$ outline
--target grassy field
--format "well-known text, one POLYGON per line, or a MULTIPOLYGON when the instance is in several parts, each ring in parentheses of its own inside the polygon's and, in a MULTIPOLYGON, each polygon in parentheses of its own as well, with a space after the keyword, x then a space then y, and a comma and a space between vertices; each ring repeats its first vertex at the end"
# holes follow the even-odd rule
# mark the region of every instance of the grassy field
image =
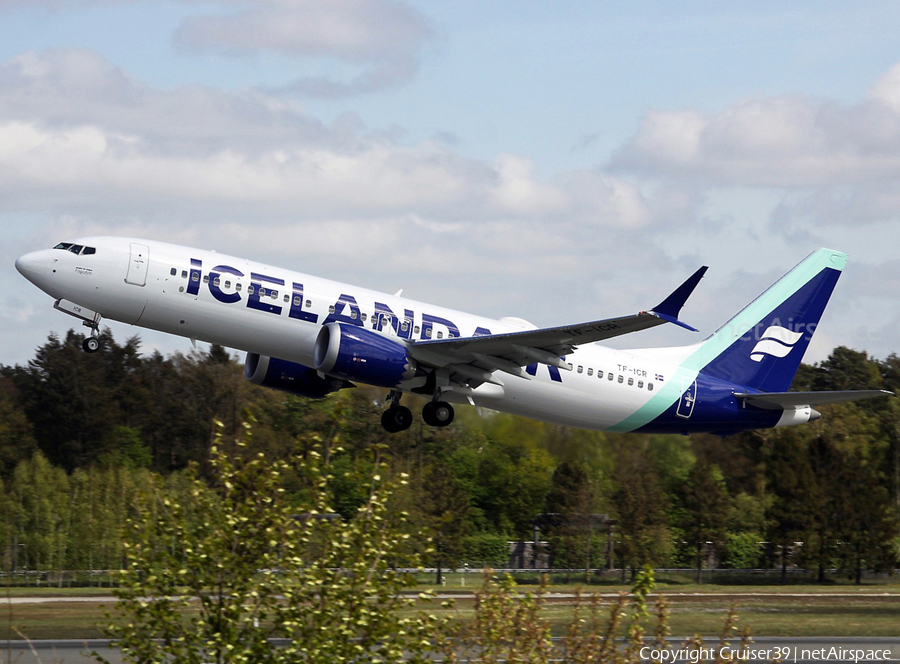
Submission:
MULTIPOLYGON (((671 633, 676 636, 702 635, 708 637, 720 635, 729 607, 736 606, 739 617, 739 626, 749 625, 754 636, 900 636, 900 584, 871 583, 860 586, 849 585, 727 586, 711 584, 662 584, 659 589, 669 601, 671 633)), ((110 595, 109 589, 95 588, 0 588, 0 639, 19 638, 12 625, 31 638, 103 638, 102 626, 107 622, 104 611, 112 608, 112 604, 97 597, 110 595), (8 593, 11 598, 60 598, 52 603, 11 603, 3 600, 8 593)), ((567 595, 576 589, 576 585, 554 585, 549 590, 543 616, 553 624, 555 632, 561 633, 564 625, 572 617, 573 599, 567 595)), ((461 620, 471 619, 473 599, 467 594, 480 579, 470 576, 462 587, 460 579, 452 579, 440 590, 457 596, 454 608, 447 611, 434 602, 431 609, 461 620)), ((600 592, 611 602, 618 591, 628 591, 627 586, 604 585, 588 588, 593 592, 600 592)), ((518 588, 523 592, 535 591, 534 586, 523 585, 518 588)))

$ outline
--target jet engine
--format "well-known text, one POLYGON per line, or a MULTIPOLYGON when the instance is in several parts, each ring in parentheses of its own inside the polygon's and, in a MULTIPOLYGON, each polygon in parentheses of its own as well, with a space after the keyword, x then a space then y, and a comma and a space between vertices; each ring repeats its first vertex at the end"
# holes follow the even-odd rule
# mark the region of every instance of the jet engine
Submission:
POLYGON ((244 375, 251 383, 309 398, 320 399, 331 393, 347 387, 353 387, 352 383, 339 378, 321 377, 315 369, 288 361, 248 352, 245 360, 244 375))
POLYGON ((406 347, 400 342, 359 326, 336 323, 329 323, 321 328, 317 337, 314 350, 314 363, 317 370, 326 374, 382 387, 393 388, 403 381, 413 378, 416 372, 416 364, 408 355, 406 347))

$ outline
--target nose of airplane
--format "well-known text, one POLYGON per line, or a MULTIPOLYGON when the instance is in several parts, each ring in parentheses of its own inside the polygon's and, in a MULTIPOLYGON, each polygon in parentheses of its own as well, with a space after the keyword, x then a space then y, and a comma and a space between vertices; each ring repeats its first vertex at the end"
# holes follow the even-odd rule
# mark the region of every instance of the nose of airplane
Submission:
POLYGON ((36 283, 46 275, 48 262, 46 252, 42 251, 36 251, 20 256, 15 262, 16 269, 26 278, 33 283, 36 283))

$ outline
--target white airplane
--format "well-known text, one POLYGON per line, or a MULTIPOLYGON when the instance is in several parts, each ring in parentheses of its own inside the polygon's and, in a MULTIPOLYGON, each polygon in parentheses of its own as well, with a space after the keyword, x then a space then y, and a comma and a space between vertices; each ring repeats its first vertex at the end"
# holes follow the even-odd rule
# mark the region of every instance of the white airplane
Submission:
POLYGON ((707 269, 703 266, 657 306, 632 315, 540 330, 519 318, 490 319, 319 278, 218 253, 149 240, 118 237, 86 237, 23 255, 15 262, 19 273, 55 299, 55 308, 80 319, 91 331, 83 346, 89 353, 100 349, 99 324, 105 318, 246 351, 245 374, 253 383, 316 399, 359 382, 387 388, 390 406, 381 417, 384 428, 392 433, 409 428, 414 416, 400 401, 404 392, 431 397, 421 413, 425 423, 445 427, 455 417, 451 402, 470 404, 573 427, 620 432, 710 432, 725 435, 744 430, 805 423, 821 417, 814 405, 891 394, 885 391, 787 392, 848 256, 828 249, 817 250, 704 341, 682 347, 616 350, 595 343, 669 322, 693 330, 678 319, 683 305, 707 269))

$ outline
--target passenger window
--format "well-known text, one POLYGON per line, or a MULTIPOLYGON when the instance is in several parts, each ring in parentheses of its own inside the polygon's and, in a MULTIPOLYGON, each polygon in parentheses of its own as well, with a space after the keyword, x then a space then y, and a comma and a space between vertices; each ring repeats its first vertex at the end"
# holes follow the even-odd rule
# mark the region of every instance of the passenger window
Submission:
POLYGON ((578 365, 577 369, 577 373, 581 374, 582 372, 583 374, 583 367, 582 365, 578 365))
POLYGON ((299 296, 295 296, 293 299, 293 305, 296 306, 300 306, 301 304, 301 299, 299 296))
POLYGON ((176 276, 177 272, 176 267, 175 269, 174 267, 170 269, 170 275, 172 276, 176 276))
POLYGON ((251 284, 252 285, 248 285, 247 292, 250 295, 254 294, 255 290, 253 285, 251 284))
POLYGON ((214 286, 219 287, 221 282, 219 277, 215 277, 213 282, 214 286))
POLYGON ((653 391, 654 388, 653 383, 648 383, 647 387, 648 391, 653 391))
POLYGON ((273 300, 278 298, 278 291, 272 290, 270 292, 270 296, 273 300))
POLYGON ((438 331, 437 334, 437 338, 439 339, 443 338, 443 333, 442 331, 438 331))
POLYGON ((639 389, 640 388, 643 388, 644 384, 645 383, 641 380, 639 380, 637 385, 639 389))
POLYGON ((328 309, 330 315, 335 313, 335 309, 334 305, 330 305, 328 309))
POLYGON ((431 337, 432 329, 430 328, 428 328, 424 330, 423 336, 426 338, 430 338, 431 337))
POLYGON ((600 380, 601 379, 604 377, 604 373, 602 370, 598 370, 597 372, 597 376, 600 380))
POLYGON ((403 331, 407 331, 409 327, 409 323, 406 321, 405 321, 401 324, 401 328, 403 331))
POLYGON ((187 278, 188 274, 187 270, 182 270, 181 275, 182 278, 187 278))
POLYGON ((225 283, 225 288, 231 289, 231 284, 230 280, 226 280, 225 283))
POLYGON ((82 255, 92 255, 96 253, 96 249, 97 248, 85 246, 82 252, 82 255))
POLYGON ((355 311, 351 311, 350 316, 351 319, 354 320, 357 318, 357 312, 355 311))
MULTIPOLYGON (((204 275, 203 278, 203 282, 205 283, 209 283, 209 275, 204 275)), ((195 274, 196 276, 196 273, 195 274)))
POLYGON ((305 303, 306 308, 308 309, 312 307, 312 305, 311 300, 307 299, 305 303))
POLYGON ((621 375, 618 376, 618 380, 617 382, 621 384, 624 382, 624 377, 621 375))
POLYGON ((365 313, 361 313, 361 317, 360 315, 361 321, 365 322, 367 319, 367 314, 365 313))
POLYGON ((568 368, 570 371, 574 369, 574 367, 572 363, 567 363, 568 368))
POLYGON ((235 285, 237 291, 241 291, 242 289, 242 284, 239 282, 238 281, 235 285))
POLYGON ((608 380, 610 381, 614 380, 614 375, 611 373, 609 373, 608 376, 608 380))
POLYGON ((260 297, 264 297, 266 294, 266 290, 264 287, 260 287, 258 292, 260 297))
POLYGON ((588 376, 592 376, 593 374, 593 370, 592 368, 588 368, 587 373, 588 376))
POLYGON ((629 377, 627 382, 629 386, 633 386, 634 384, 634 379, 631 377, 629 377))

